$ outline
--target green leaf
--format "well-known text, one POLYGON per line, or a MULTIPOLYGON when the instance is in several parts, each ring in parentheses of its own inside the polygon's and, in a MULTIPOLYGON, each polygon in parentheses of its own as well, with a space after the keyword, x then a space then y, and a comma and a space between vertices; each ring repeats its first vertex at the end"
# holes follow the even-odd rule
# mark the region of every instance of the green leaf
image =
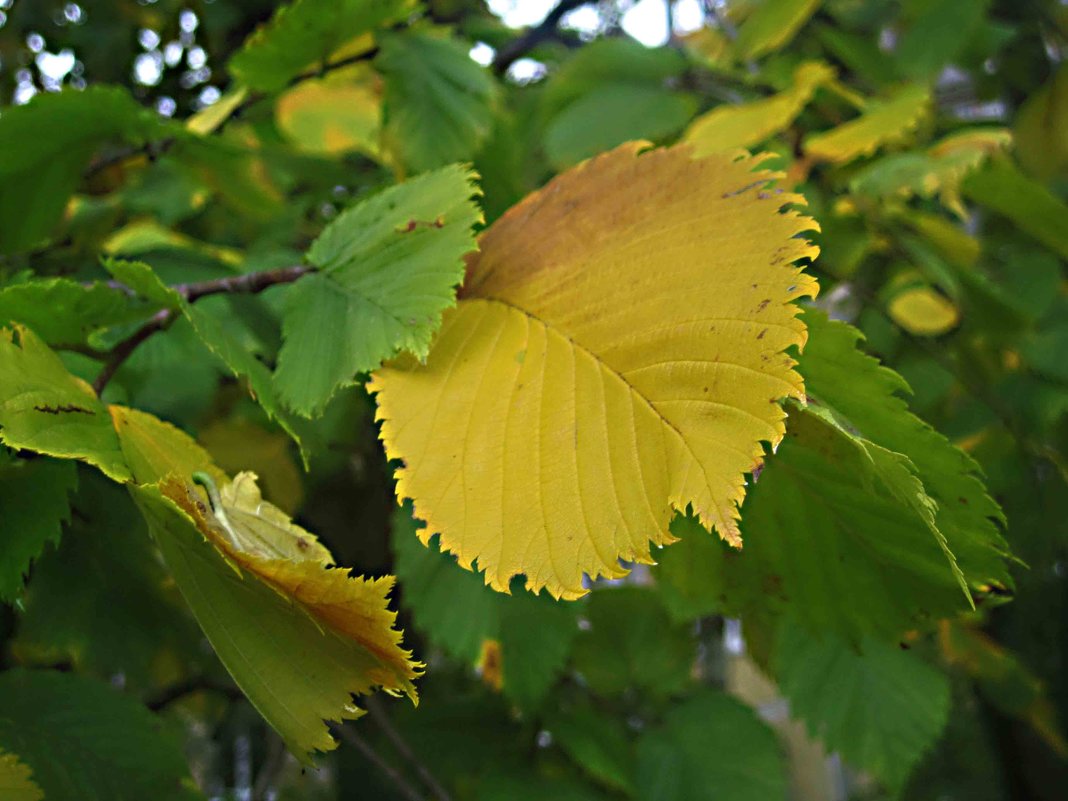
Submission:
POLYGON ((632 795, 634 790, 634 749, 626 735, 625 729, 616 721, 588 706, 582 706, 562 712, 551 714, 545 724, 553 739, 568 756, 590 776, 608 787, 632 795))
POLYGON ((450 166, 394 186, 344 212, 323 231, 306 256, 320 271, 302 278, 287 291, 283 343, 274 380, 283 401, 296 412, 307 415, 320 413, 339 386, 353 381, 356 373, 370 371, 403 350, 424 359, 444 310, 455 303, 456 288, 464 276, 463 256, 476 248, 472 227, 482 218, 472 198, 474 174, 460 166, 450 166))
POLYGON ((202 636, 161 563, 140 515, 125 490, 94 471, 82 470, 79 490, 72 504, 77 513, 57 548, 49 549, 38 562, 26 589, 12 650, 20 659, 37 664, 68 662, 105 680, 122 673, 127 688, 148 688, 203 673, 217 662, 203 655, 202 636))
POLYGON ((3 543, 0 553, 0 601, 13 601, 21 594, 24 580, 32 562, 40 556, 48 543, 56 544, 59 540, 62 523, 69 522, 70 516, 67 495, 76 487, 77 480, 73 464, 50 459, 14 460, 9 463, 0 455, 0 507, 3 511, 0 520, 0 539, 3 543))
POLYGON ((581 97, 596 92, 605 84, 620 83, 651 88, 663 87, 666 81, 679 75, 687 68, 687 61, 681 52, 672 48, 649 48, 628 37, 598 38, 574 51, 542 89, 543 95, 539 99, 542 113, 549 119, 581 97))
POLYGON ((15 449, 24 448, 57 457, 82 459, 98 467, 114 480, 125 481, 129 476, 110 417, 90 386, 68 372, 58 357, 32 332, 20 326, 13 329, 0 329, 0 440, 15 449))
POLYGON ((724 556, 723 545, 706 531, 695 517, 678 515, 672 520, 670 528, 672 534, 678 541, 656 552, 657 565, 654 572, 663 603, 674 622, 681 622, 720 612, 726 607, 726 599, 722 594, 726 581, 721 571, 731 569, 724 556))
POLYGON ((595 692, 613 696, 634 687, 647 691, 651 695, 666 696, 677 692, 688 683, 695 655, 695 644, 687 626, 673 624, 651 588, 632 586, 601 588, 590 595, 585 615, 589 625, 581 634, 575 646, 573 665, 595 692))
POLYGON ((870 771, 895 791, 900 790, 915 764, 941 733, 946 724, 950 701, 949 678, 907 650, 866 637, 858 649, 830 635, 818 636, 787 620, 781 627, 776 645, 775 670, 783 694, 789 699, 793 716, 804 720, 813 736, 820 737, 830 750, 837 751, 851 764, 870 771))
POLYGON ((987 494, 978 464, 936 430, 910 412, 900 394, 909 390, 903 379, 857 348, 861 334, 846 324, 829 321, 820 313, 809 311, 804 315, 812 334, 799 368, 805 377, 807 393, 857 433, 882 448, 908 458, 929 497, 938 505, 935 520, 971 587, 979 592, 989 584, 1012 587, 1006 564, 1008 549, 995 522, 1006 522, 998 504, 987 494))
POLYGON ((27 105, 6 107, 0 122, 0 219, 19 222, 0 226, 0 253, 20 252, 32 248, 48 235, 63 215, 68 200, 82 177, 82 172, 96 149, 110 140, 118 139, 137 146, 165 131, 167 126, 158 115, 136 103, 124 89, 94 86, 84 91, 45 92, 37 95, 27 105))
POLYGON ((378 26, 399 18, 411 8, 411 0, 297 0, 277 10, 269 22, 257 29, 244 43, 228 64, 230 74, 257 91, 272 92, 284 88, 291 79, 303 71, 328 61, 330 56, 343 45, 378 26))
POLYGON ((15 669, 0 674, 0 749, 17 755, 32 771, 34 780, 49 801, 142 801, 147 798, 163 801, 191 801, 202 797, 196 790, 182 750, 181 739, 138 702, 97 680, 75 674, 15 669))
POLYGON ((395 152, 400 162, 413 172, 430 170, 453 162, 471 159, 491 131, 497 86, 491 76, 468 56, 468 47, 455 40, 424 31, 383 35, 375 65, 385 79, 383 104, 384 136, 387 146, 395 152))
POLYGON ((0 289, 0 324, 20 323, 31 329, 42 339, 53 347, 73 346, 86 344, 92 334, 98 330, 140 319, 150 313, 153 309, 137 302, 119 289, 97 282, 85 284, 62 277, 9 285, 0 289))
POLYGON ((758 719, 752 710, 722 693, 706 689, 682 701, 668 711, 662 724, 650 728, 642 734, 637 745, 637 798, 661 801, 773 801, 786 798, 787 786, 777 740, 773 732, 758 719))
POLYGON ((669 91, 658 87, 616 82, 605 83, 571 103, 551 121, 546 131, 544 144, 548 158, 555 168, 562 169, 630 140, 641 139, 659 140, 679 130, 696 112, 697 102, 687 94, 669 91))
POLYGON ((1019 228, 1062 257, 1068 259, 1068 228, 1063 223, 1068 217, 1068 205, 1040 184, 1024 175, 1007 158, 990 161, 984 169, 971 174, 963 183, 962 190, 967 198, 1004 216, 1019 228))
POLYGON ((483 644, 488 640, 499 641, 503 693, 523 709, 537 708, 565 666, 579 631, 573 606, 557 603, 546 595, 535 596, 518 588, 510 594, 498 593, 486 586, 478 574, 461 568, 454 557, 437 550, 436 543, 422 545, 408 504, 394 514, 392 542, 396 558, 395 568, 403 590, 404 606, 412 611, 415 627, 435 645, 459 660, 472 664, 481 656, 483 644))
POLYGON ((735 46, 742 59, 754 59, 785 46, 816 11, 823 0, 763 0, 739 28, 735 46))
POLYGON ((1014 120, 1014 137, 1017 145, 1016 152, 1021 163, 1030 173, 1043 180, 1048 180, 1058 175, 1064 175, 1068 170, 1068 139, 1063 133, 1068 126, 1068 65, 1062 64, 1051 79, 1031 96, 1018 111, 1014 120))
POLYGON ((944 65, 952 61, 964 47, 983 19, 988 4, 987 0, 927 0, 927 2, 915 4, 921 11, 901 38, 894 52, 896 62, 901 73, 916 80, 932 77, 944 65))

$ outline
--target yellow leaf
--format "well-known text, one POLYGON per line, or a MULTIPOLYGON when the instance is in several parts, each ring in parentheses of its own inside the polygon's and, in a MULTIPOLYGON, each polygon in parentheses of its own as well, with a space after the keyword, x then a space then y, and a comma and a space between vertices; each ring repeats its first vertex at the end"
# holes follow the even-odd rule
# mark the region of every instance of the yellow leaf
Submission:
POLYGON ((827 131, 810 136, 805 140, 804 149, 807 155, 813 159, 841 163, 874 153, 881 146, 903 141, 917 126, 929 109, 930 93, 925 86, 907 85, 885 101, 873 101, 861 116, 827 131))
POLYGON ((185 249, 198 252, 229 265, 240 265, 244 259, 244 253, 237 249, 209 244, 165 226, 150 218, 144 218, 133 221, 113 232, 102 245, 103 252, 107 254, 130 256, 138 255, 159 248, 185 249))
POLYGON ((217 101, 211 105, 204 108, 186 120, 186 129, 198 135, 206 136, 212 133, 227 121, 238 107, 244 102, 248 94, 247 87, 239 86, 228 91, 217 101))
POLYGON ((300 508, 304 493, 300 471, 294 459, 291 439, 280 431, 270 431, 249 421, 240 419, 217 420, 198 432, 198 440, 210 453, 217 465, 228 473, 236 473, 245 468, 259 475, 267 495, 282 509, 291 515, 300 508))
POLYGON ((372 376, 387 455, 404 463, 397 472, 399 496, 414 499, 416 516, 428 522, 422 540, 440 532, 442 545, 470 569, 476 558, 488 584, 505 592, 513 575, 525 574, 527 588, 571 599, 584 594, 583 576, 624 576, 620 560, 650 562, 649 543, 671 543, 668 525, 674 511, 692 505, 703 524, 739 545, 738 507, 744 496, 744 474, 762 462, 762 441, 778 443, 784 431, 780 398, 804 398, 802 382, 786 349, 805 342, 805 328, 792 301, 817 293, 816 282, 793 263, 818 251, 798 234, 817 227, 809 218, 779 208, 803 199, 766 188, 774 173, 753 170, 759 160, 718 155, 695 160, 687 146, 648 151, 643 143, 629 143, 567 171, 505 214, 480 239, 481 252, 471 257, 459 305, 447 315, 424 366, 409 358, 386 366, 372 376))
POLYGON ((321 79, 304 81, 280 97, 275 107, 279 127, 286 136, 308 152, 332 155, 358 150, 376 158, 380 157, 379 139, 380 135, 381 105, 380 90, 372 83, 374 76, 367 65, 360 64, 321 79))
POLYGON ((791 87, 771 97, 743 104, 718 106, 695 120, 684 134, 684 140, 693 145, 697 156, 715 152, 729 152, 737 148, 748 148, 760 143, 787 128, 811 99, 817 88, 835 77, 833 68, 820 62, 806 62, 796 69, 791 87))
POLYGON ((888 312, 895 322, 910 333, 921 336, 939 336, 955 328, 960 323, 960 314, 954 303, 932 288, 924 286, 909 288, 898 294, 890 301, 888 312))
POLYGON ((42 801, 45 797, 43 792, 33 780, 30 768, 13 754, 5 753, 0 750, 0 797, 6 801, 42 801))

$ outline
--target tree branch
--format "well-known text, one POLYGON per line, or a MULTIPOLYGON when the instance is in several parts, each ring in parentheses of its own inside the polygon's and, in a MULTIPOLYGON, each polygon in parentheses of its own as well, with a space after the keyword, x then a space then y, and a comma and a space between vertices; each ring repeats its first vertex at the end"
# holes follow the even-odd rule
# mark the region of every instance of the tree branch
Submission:
POLYGON ((351 727, 335 724, 330 727, 333 733, 341 739, 358 750, 366 759, 380 769, 397 787, 403 796, 410 801, 424 801, 422 796, 408 781, 404 776, 385 760, 358 734, 351 727))
MULTIPOLYGON (((287 267, 226 277, 194 283, 176 285, 170 288, 176 291, 187 301, 191 303, 201 298, 215 294, 230 293, 256 294, 272 286, 291 283, 316 269, 306 265, 295 265, 287 267)), ((181 315, 181 311, 174 308, 165 308, 156 313, 131 335, 117 344, 105 354, 106 361, 100 373, 92 384, 98 397, 121 366, 143 342, 158 332, 165 330, 181 315)))
POLYGON ((439 801, 451 801, 451 797, 438 780, 418 758, 408 744, 393 726, 387 715, 376 698, 369 696, 363 700, 371 718, 390 742, 407 762, 415 769, 421 779, 439 801))
MULTIPOLYGON (((303 72, 291 78, 279 92, 265 93, 252 93, 244 100, 233 108, 219 124, 220 128, 244 113, 250 108, 266 98, 274 96, 307 80, 321 77, 329 73, 360 62, 372 59, 377 55, 379 48, 374 47, 366 51, 331 62, 324 63, 321 67, 303 72)), ((176 135, 164 139, 151 141, 140 146, 123 148, 106 157, 94 161, 85 170, 83 178, 90 178, 102 171, 137 156, 146 156, 153 161, 163 155, 180 139, 176 135)))
POLYGON ((558 4, 548 13, 541 23, 529 29, 524 33, 501 48, 494 59, 492 67, 497 74, 502 74, 516 61, 524 56, 539 44, 555 37, 558 24, 563 16, 589 0, 561 0, 558 4))
POLYGON ((145 700, 145 706, 153 712, 157 712, 190 694, 203 691, 212 692, 224 695, 231 700, 236 700, 242 698, 243 694, 236 686, 206 677, 200 676, 190 678, 165 687, 156 694, 145 700))

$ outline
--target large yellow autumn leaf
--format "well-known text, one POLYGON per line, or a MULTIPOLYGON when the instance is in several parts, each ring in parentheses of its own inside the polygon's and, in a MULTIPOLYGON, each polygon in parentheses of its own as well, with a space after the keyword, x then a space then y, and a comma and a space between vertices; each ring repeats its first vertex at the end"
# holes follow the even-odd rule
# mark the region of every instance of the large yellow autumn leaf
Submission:
POLYGON ((469 568, 476 559, 489 584, 504 592, 515 574, 525 574, 528 589, 548 588, 557 597, 574 598, 584 594, 583 576, 621 576, 621 560, 649 562, 649 543, 668 543, 671 512, 692 505, 704 524, 738 545, 738 507, 745 493, 744 474, 762 462, 762 441, 778 443, 784 432, 780 398, 803 398, 802 381, 785 350, 804 343, 805 330, 792 300, 816 294, 816 283, 794 263, 818 251, 799 234, 816 226, 809 218, 781 208, 802 198, 767 188, 773 174, 755 170, 757 162, 716 155, 696 160, 687 146, 647 151, 643 143, 629 143, 571 169, 509 211, 481 236, 480 252, 471 257, 459 304, 448 315, 424 365, 408 358, 385 366, 372 376, 387 455, 404 463, 397 473, 399 497, 412 497, 424 542, 433 534, 469 568))

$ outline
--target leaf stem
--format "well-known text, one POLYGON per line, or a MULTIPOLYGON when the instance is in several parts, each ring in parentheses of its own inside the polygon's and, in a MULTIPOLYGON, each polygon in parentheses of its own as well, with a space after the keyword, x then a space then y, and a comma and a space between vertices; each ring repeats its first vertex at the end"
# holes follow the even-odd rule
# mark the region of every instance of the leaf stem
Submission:
POLYGON ((416 771, 422 780, 439 801, 451 801, 451 797, 438 780, 418 758, 412 749, 392 724, 377 698, 369 696, 363 700, 371 718, 398 752, 416 771))

